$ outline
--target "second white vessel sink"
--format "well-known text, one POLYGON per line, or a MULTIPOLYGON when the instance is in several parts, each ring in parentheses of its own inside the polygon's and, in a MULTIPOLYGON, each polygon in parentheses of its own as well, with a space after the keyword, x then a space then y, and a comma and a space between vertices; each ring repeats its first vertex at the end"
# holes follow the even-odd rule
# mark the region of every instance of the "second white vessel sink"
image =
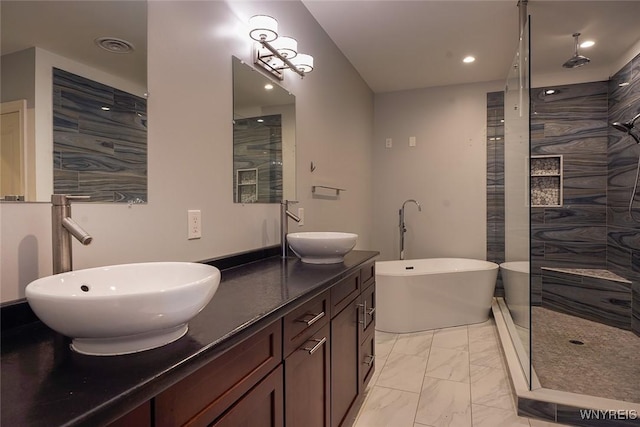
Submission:
POLYGON ((29 304, 37 316, 50 328, 73 339, 71 346, 76 352, 92 355, 115 355, 137 352, 161 346, 174 341, 186 334, 189 321, 207 305, 217 290, 220 280, 220 272, 217 268, 204 264, 184 262, 155 262, 151 263, 125 264, 79 270, 54 275, 35 280, 26 287, 26 296, 29 304))
POLYGON ((357 240, 358 235, 353 233, 335 232, 302 232, 298 233, 288 233, 287 238, 288 244, 296 255, 300 257, 303 262, 314 264, 330 264, 343 262, 344 256, 354 248, 357 240))

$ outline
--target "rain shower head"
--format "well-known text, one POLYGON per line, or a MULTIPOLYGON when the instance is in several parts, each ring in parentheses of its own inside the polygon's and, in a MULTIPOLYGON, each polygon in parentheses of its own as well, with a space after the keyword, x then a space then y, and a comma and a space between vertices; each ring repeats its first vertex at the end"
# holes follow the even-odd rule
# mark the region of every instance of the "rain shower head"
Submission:
POLYGON ((627 122, 615 122, 611 124, 614 128, 625 133, 629 135, 640 145, 640 138, 634 133, 631 132, 635 127, 635 123, 640 117, 640 113, 633 118, 627 122))
POLYGON ((584 56, 578 54, 578 48, 579 44, 578 39, 581 33, 574 33, 573 35, 575 42, 575 52, 573 57, 572 57, 563 64, 563 68, 571 68, 569 69, 580 67, 590 62, 590 59, 584 56))

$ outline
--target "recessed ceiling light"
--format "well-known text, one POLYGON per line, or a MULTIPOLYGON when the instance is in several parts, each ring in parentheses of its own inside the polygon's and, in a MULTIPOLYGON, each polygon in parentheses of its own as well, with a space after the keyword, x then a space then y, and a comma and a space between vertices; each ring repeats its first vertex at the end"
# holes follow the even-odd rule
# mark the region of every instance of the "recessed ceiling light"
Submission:
POLYGON ((463 59, 464 64, 465 63, 470 63, 474 62, 476 58, 472 56, 468 56, 463 59))
POLYGON ((102 105, 101 110, 106 111, 110 111, 110 107, 106 106, 103 106, 102 105))
POLYGON ((556 93, 556 90, 554 89, 548 89, 544 91, 546 95, 551 95, 556 93))
POLYGON ((264 119, 260 119, 262 118, 258 119, 257 120, 258 123, 263 123, 264 121, 264 119))
POLYGON ((595 42, 591 40, 589 40, 582 42, 580 45, 581 48, 587 48, 591 47, 595 45, 595 42))
POLYGON ((274 86, 271 84, 265 84, 264 88, 267 90, 272 90, 274 86))

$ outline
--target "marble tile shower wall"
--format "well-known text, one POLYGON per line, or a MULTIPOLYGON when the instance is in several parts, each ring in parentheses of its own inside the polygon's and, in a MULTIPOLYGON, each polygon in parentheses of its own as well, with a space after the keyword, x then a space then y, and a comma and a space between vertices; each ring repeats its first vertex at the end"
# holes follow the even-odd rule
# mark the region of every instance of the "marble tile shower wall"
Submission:
POLYGON ((561 207, 531 207, 531 266, 532 304, 541 304, 542 267, 591 268, 606 268, 607 230, 607 147, 608 125, 608 83, 604 81, 555 87, 556 93, 546 96, 545 88, 531 89, 531 155, 563 155, 564 171, 564 196, 561 207))
MULTIPOLYGON (((632 330, 640 336, 640 224, 631 220, 627 213, 629 201, 633 188, 640 147, 629 137, 609 126, 607 165, 608 163, 607 189, 607 269, 616 273, 632 281, 632 330)), ((609 122, 628 121, 640 112, 640 53, 609 80, 609 122)), ((634 216, 640 219, 640 197, 636 196, 635 201, 634 216)), ((640 126, 640 119, 636 124, 636 128, 640 126)))
POLYGON ((54 193, 90 195, 92 201, 108 202, 147 201, 147 125, 146 100, 103 84, 54 68, 53 73, 53 117, 54 193))
MULTIPOLYGON (((505 261, 505 243, 504 170, 504 92, 493 92, 487 94, 487 260, 500 264, 505 261)), ((494 296, 505 296, 501 276, 499 273, 494 296)))

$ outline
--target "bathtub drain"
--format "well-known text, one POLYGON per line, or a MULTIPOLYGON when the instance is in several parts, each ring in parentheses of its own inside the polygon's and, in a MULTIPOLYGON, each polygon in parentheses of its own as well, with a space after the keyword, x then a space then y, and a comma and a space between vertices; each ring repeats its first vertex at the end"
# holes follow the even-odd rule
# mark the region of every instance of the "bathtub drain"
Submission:
POLYGON ((583 342, 579 340, 570 340, 568 341, 572 344, 579 345, 584 345, 584 342, 583 342))

